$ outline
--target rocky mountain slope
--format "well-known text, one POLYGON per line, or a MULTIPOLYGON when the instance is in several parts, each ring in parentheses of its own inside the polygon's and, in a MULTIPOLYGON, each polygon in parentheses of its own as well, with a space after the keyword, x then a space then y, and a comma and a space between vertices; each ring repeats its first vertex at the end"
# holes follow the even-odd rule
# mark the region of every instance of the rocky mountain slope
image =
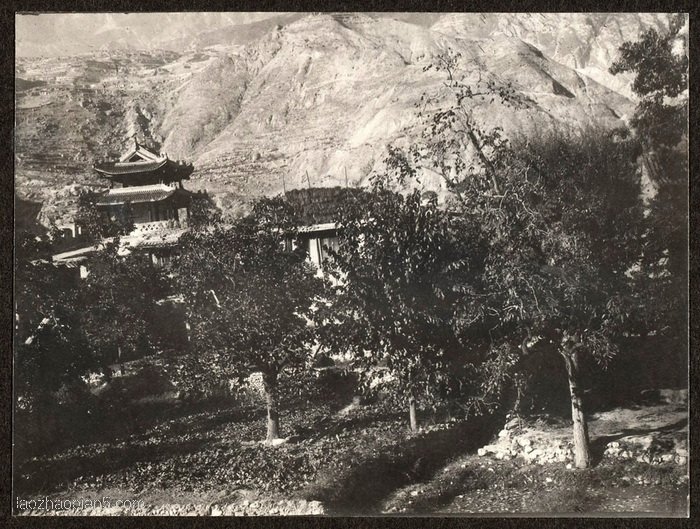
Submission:
MULTIPOLYGON (((252 196, 307 186, 361 185, 372 168, 380 168, 387 144, 406 144, 417 137, 421 128, 416 106, 424 93, 446 97, 442 73, 423 70, 443 53, 461 53, 461 71, 470 79, 491 79, 497 84, 511 83, 525 105, 516 109, 494 103, 475 105, 474 112, 487 127, 502 126, 507 133, 538 134, 549 131, 597 126, 608 128, 621 125, 634 109, 628 78, 610 76, 607 71, 622 41, 634 39, 647 27, 665 28, 668 19, 662 14, 413 14, 290 14, 251 22, 244 27, 199 25, 173 39, 172 33, 143 44, 147 51, 134 50, 136 39, 121 47, 119 28, 112 27, 103 50, 70 57, 18 58, 16 66, 16 186, 19 196, 44 203, 40 220, 64 222, 70 218, 75 197, 82 187, 102 185, 90 169, 93 162, 118 155, 129 135, 136 133, 141 141, 196 165, 189 188, 209 190, 224 207, 233 211, 252 196), (153 42, 168 43, 169 51, 152 49, 153 42)), ((439 181, 427 177, 422 184, 439 191, 439 181)))

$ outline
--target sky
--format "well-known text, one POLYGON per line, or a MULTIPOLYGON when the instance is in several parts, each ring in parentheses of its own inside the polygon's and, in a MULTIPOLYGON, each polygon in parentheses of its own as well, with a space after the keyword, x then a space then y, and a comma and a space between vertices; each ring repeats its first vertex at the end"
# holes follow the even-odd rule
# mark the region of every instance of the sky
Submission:
POLYGON ((172 40, 228 26, 255 22, 281 14, 277 13, 244 12, 182 13, 77 13, 19 14, 15 16, 16 38, 16 55, 22 57, 66 55, 94 51, 107 43, 117 47, 152 48, 172 40))

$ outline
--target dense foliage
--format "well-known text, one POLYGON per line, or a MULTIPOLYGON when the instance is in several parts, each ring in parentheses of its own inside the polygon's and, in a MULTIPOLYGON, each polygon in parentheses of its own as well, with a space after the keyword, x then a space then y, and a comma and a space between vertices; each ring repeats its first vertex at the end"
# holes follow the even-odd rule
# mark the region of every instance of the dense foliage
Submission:
POLYGON ((439 208, 435 196, 424 198, 418 190, 404 195, 386 189, 384 179, 376 178, 371 192, 361 200, 347 200, 337 215, 340 230, 338 248, 331 251, 327 267, 337 285, 324 310, 320 312, 322 341, 333 350, 351 353, 355 366, 370 375, 372 366, 383 365, 395 380, 394 388, 411 405, 411 427, 416 428, 414 404, 417 399, 429 402, 459 387, 460 379, 471 360, 456 337, 453 324, 456 298, 463 278, 478 276, 484 249, 480 246, 474 225, 439 208))
POLYGON ((94 358, 89 354, 84 335, 80 332, 79 317, 75 310, 77 299, 77 290, 72 271, 55 267, 51 261, 52 242, 50 236, 40 237, 28 234, 18 234, 15 249, 15 280, 14 385, 20 409, 31 410, 50 401, 52 394, 63 387, 79 384, 81 376, 97 365, 94 358))
POLYGON ((131 232, 134 228, 133 219, 133 212, 128 204, 112 210, 111 216, 97 206, 101 194, 90 191, 82 192, 78 199, 78 208, 75 219, 75 223, 81 227, 83 232, 90 239, 94 241, 100 241, 105 238, 122 236, 131 232))
POLYGON ((108 378, 112 373, 111 364, 143 355, 160 339, 163 329, 154 325, 154 320, 161 312, 158 304, 167 291, 164 279, 151 265, 146 256, 135 256, 118 250, 118 242, 103 241, 102 250, 87 263, 55 263, 52 256, 65 245, 61 233, 53 227, 44 237, 18 232, 15 259, 15 312, 14 383, 17 399, 15 430, 25 440, 19 453, 31 452, 56 442, 58 436, 71 436, 70 431, 85 424, 88 418, 91 397, 85 380, 92 374, 103 372, 108 378), (87 264, 88 278, 80 278, 79 267, 87 264))
POLYGON ((175 268, 179 291, 184 300, 195 354, 189 361, 190 382, 199 383, 224 378, 244 380, 252 371, 261 371, 267 394, 269 419, 268 440, 278 437, 277 396, 278 375, 287 366, 307 362, 314 336, 308 320, 315 297, 322 291, 322 284, 306 261, 305 252, 291 244, 297 226, 292 209, 283 199, 261 199, 254 206, 251 214, 228 225, 215 222, 205 229, 195 230, 183 236, 180 257, 175 268))
POLYGON ((155 326, 155 317, 162 310, 158 304, 169 294, 169 286, 163 272, 153 267, 147 255, 121 251, 117 242, 106 244, 104 249, 91 259, 88 274, 81 285, 76 307, 83 332, 94 357, 98 359, 108 374, 110 364, 119 363, 143 356, 152 350, 160 335, 155 326))
POLYGON ((489 244, 479 289, 463 292, 462 307, 466 322, 488 321, 491 357, 483 368, 483 404, 499 399, 498 393, 507 380, 522 380, 523 368, 532 369, 531 362, 550 363, 549 355, 530 356, 533 347, 561 355, 570 387, 579 467, 589 465, 588 440, 582 400, 581 355, 585 354, 603 364, 617 352, 617 341, 624 331, 637 302, 629 272, 640 264, 643 217, 637 143, 623 131, 590 130, 578 135, 546 136, 510 144, 498 130, 482 130, 469 109, 474 98, 499 98, 506 104, 519 105, 510 91, 486 81, 483 86, 473 87, 459 70, 459 57, 446 57, 437 66, 448 74, 446 83, 454 99, 428 113, 424 140, 405 151, 394 150, 390 165, 396 168, 400 182, 413 180, 422 168, 439 173, 455 197, 451 208, 467 222, 481 227, 479 236, 489 244))
POLYGON ((626 72, 635 74, 632 89, 640 99, 631 122, 632 129, 642 143, 644 168, 653 186, 649 202, 644 253, 640 271, 640 287, 646 290, 649 309, 641 314, 654 334, 663 338, 667 347, 679 356, 669 360, 678 364, 681 378, 685 377, 687 343, 688 237, 688 61, 687 49, 688 21, 686 15, 680 14, 672 17, 668 30, 661 33, 651 29, 642 34, 638 41, 624 43, 620 49, 619 57, 610 69, 613 74, 626 72))
POLYGON ((205 228, 212 224, 222 222, 222 212, 216 205, 212 198, 206 193, 200 192, 192 195, 187 221, 188 227, 196 230, 205 228))

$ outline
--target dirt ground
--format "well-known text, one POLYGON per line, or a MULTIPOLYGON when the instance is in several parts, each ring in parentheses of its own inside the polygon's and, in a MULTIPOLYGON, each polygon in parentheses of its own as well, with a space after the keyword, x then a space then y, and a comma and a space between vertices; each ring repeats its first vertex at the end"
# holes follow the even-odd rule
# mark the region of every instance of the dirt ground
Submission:
MULTIPOLYGON (((534 464, 521 457, 498 459, 492 457, 467 454, 448 465, 426 482, 405 487, 392 493, 382 506, 386 512, 449 514, 483 513, 597 515, 630 514, 648 516, 686 516, 688 511, 688 470, 685 456, 678 456, 675 452, 683 453, 687 448, 688 426, 686 405, 661 404, 654 406, 615 409, 593 415, 589 424, 594 463, 591 469, 577 470, 565 462, 534 464), (642 457, 622 459, 603 451, 611 443, 618 443, 642 453, 651 446, 672 453, 676 458, 654 464, 642 457)), ((511 437, 514 444, 530 446, 560 446, 570 440, 570 426, 563 422, 548 424, 541 419, 521 426, 511 437)), ((508 445, 508 437, 502 436, 495 445, 508 445)))
MULTIPOLYGON (((226 409, 201 412, 164 422, 128 439, 82 446, 28 462, 18 474, 26 480, 21 498, 46 498, 55 500, 111 498, 110 505, 71 509, 60 514, 87 515, 343 515, 351 514, 428 515, 507 514, 633 516, 685 516, 688 508, 688 468, 676 459, 654 463, 636 458, 622 459, 604 451, 612 443, 638 443, 641 448, 653 441, 672 450, 687 437, 687 407, 676 403, 610 410, 591 417, 590 429, 595 465, 587 470, 570 469, 565 462, 535 464, 517 456, 500 459, 476 454, 481 446, 506 442, 495 427, 489 432, 485 422, 471 421, 432 424, 413 436, 406 431, 405 416, 374 406, 327 406, 287 413, 283 420, 296 426, 285 443, 269 448, 254 442, 262 437, 264 422, 259 414, 246 415, 226 409), (132 501, 125 507, 114 506, 118 499, 132 501)), ((515 429, 510 436, 528 438, 533 445, 567 443, 570 426, 563 420, 533 419, 515 429)), ((37 515, 58 513, 24 509, 15 508, 22 514, 37 515)))

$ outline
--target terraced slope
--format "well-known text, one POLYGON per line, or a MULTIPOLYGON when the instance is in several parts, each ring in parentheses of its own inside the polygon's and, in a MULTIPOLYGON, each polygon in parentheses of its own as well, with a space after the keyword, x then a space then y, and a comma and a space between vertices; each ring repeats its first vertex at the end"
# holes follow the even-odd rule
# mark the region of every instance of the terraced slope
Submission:
MULTIPOLYGON (((488 14, 299 14, 252 22, 239 35, 231 25, 192 25, 192 33, 173 38, 165 29, 142 45, 148 49, 139 51, 120 43, 119 27, 111 27, 104 50, 66 57, 18 58, 17 67, 16 188, 21 197, 43 203, 41 222, 63 222, 71 218, 74 198, 81 187, 102 185, 90 168, 95 161, 118 155, 130 134, 175 158, 191 160, 196 166, 189 188, 207 188, 224 208, 235 212, 252 197, 300 187, 345 185, 363 185, 370 170, 380 168, 387 144, 405 144, 416 138, 421 129, 415 106, 425 92, 444 97, 443 76, 423 69, 446 51, 462 54, 464 72, 472 79, 482 76, 501 84, 512 83, 525 105, 517 110, 490 103, 473 108, 486 126, 501 126, 510 134, 540 134, 547 131, 597 126, 609 128, 621 125, 634 109, 626 78, 611 78, 606 72, 618 46, 647 27, 665 27, 665 15, 581 15, 488 14), (152 46, 166 43, 173 51, 160 51, 152 46)), ((440 192, 440 182, 428 175, 421 180, 426 188, 440 192)))

